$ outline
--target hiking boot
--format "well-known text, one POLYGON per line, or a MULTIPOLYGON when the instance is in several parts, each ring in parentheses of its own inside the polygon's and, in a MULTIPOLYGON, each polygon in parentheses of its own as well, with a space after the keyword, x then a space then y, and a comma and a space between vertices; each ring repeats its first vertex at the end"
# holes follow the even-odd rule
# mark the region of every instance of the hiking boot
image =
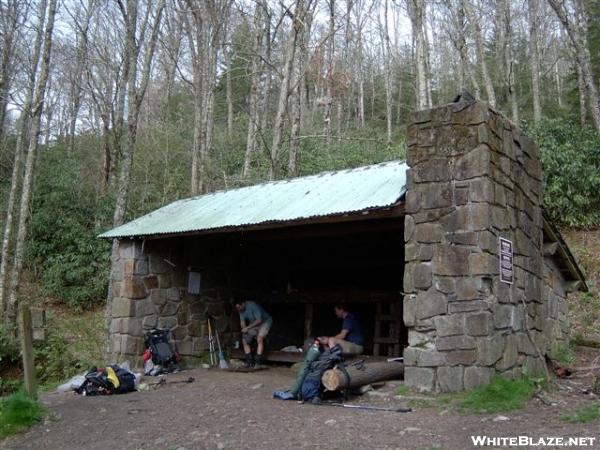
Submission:
POLYGON ((250 368, 254 366, 254 363, 253 358, 251 353, 247 353, 249 354, 245 354, 245 361, 244 365, 246 368, 250 368))
POLYGON ((258 367, 262 365, 262 355, 257 354, 255 360, 255 367, 258 367))

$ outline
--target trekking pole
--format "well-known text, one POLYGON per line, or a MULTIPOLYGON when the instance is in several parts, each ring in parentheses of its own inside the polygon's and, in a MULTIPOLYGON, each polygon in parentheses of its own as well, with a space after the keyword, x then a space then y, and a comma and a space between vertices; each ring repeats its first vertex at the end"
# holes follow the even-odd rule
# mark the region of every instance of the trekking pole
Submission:
POLYGON ((166 378, 161 378, 158 382, 154 383, 149 383, 148 386, 156 387, 168 384, 189 383, 191 383, 195 381, 194 377, 188 377, 188 378, 184 380, 170 381, 168 382, 166 378))
POLYGON ((212 368, 215 364, 214 351, 214 344, 212 331, 210 318, 207 319, 208 331, 209 351, 210 361, 210 365, 212 368))
POLYGON ((230 368, 225 358, 224 353, 222 349, 220 341, 219 334, 217 327, 215 325, 215 333, 218 350, 219 368, 222 369, 226 369, 230 368))
POLYGON ((367 405, 355 405, 343 403, 333 402, 323 402, 319 405, 324 405, 356 409, 371 410, 376 411, 399 412, 405 413, 413 410, 407 407, 382 407, 367 405))

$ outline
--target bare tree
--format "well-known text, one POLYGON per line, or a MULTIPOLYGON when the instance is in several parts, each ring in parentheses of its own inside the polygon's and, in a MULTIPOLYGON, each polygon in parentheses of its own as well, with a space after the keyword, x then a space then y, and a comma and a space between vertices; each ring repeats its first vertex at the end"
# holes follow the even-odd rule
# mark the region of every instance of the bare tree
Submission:
POLYGON ((314 13, 314 8, 317 3, 310 0, 306 6, 306 11, 299 11, 302 15, 295 20, 301 20, 298 41, 298 48, 296 52, 296 59, 293 70, 293 79, 291 85, 291 124, 289 148, 288 169, 288 176, 298 176, 298 158, 300 142, 300 135, 302 124, 303 110, 306 106, 306 102, 302 102, 303 90, 305 86, 305 74, 308 67, 310 33, 312 25, 314 13))
POLYGON ((70 121, 69 125, 67 147, 72 153, 74 146, 77 118, 81 107, 85 66, 87 61, 88 41, 88 32, 91 19, 94 11, 96 0, 87 0, 87 4, 82 4, 72 16, 75 29, 76 42, 74 67, 71 73, 72 77, 70 84, 70 121))
MULTIPOLYGON (((592 68, 590 52, 586 40, 586 31, 584 26, 570 13, 564 0, 547 0, 558 17, 562 25, 566 30, 571 42, 578 67, 581 72, 581 78, 583 82, 585 95, 587 99, 587 104, 594 126, 599 133, 600 131, 600 101, 598 93, 598 89, 596 85, 592 68)), ((571 8, 577 10, 577 5, 573 5, 571 8)))
POLYGON ((381 18, 379 16, 379 26, 382 45, 382 54, 384 63, 386 108, 386 120, 387 140, 388 146, 392 141, 392 121, 393 101, 392 96, 393 90, 392 77, 392 55, 389 28, 388 0, 384 0, 384 6, 383 25, 381 22, 381 18))
MULTIPOLYGON (((10 285, 5 322, 9 328, 16 326, 18 292, 25 253, 30 213, 30 203, 33 185, 35 164, 41 127, 41 120, 49 75, 54 26, 56 13, 57 0, 49 0, 46 12, 40 15, 40 29, 45 25, 39 72, 34 76, 35 82, 35 88, 31 104, 28 141, 29 142, 26 157, 19 211, 19 216, 14 257, 10 279, 10 285)), ((46 6, 43 1, 41 6, 46 6)))
POLYGON ((127 98, 128 102, 127 115, 127 131, 126 142, 121 160, 118 189, 115 210, 113 218, 113 226, 122 225, 125 214, 130 185, 131 169, 137 135, 138 120, 140 112, 140 108, 146 92, 151 71, 151 66, 156 45, 163 11, 165 4, 165 0, 160 0, 156 7, 153 21, 149 24, 149 17, 151 5, 147 5, 148 9, 141 27, 140 36, 137 35, 138 23, 138 0, 128 0, 126 6, 119 2, 120 7, 126 30, 125 42, 124 64, 126 68, 127 80, 127 98), (142 48, 145 42, 145 54, 140 68, 138 68, 139 60, 142 48), (146 38, 145 33, 147 25, 150 25, 150 35, 146 38), (141 76, 138 82, 138 70, 141 76))
POLYGON ((294 63, 298 40, 305 26, 306 6, 305 0, 296 0, 295 12, 292 15, 292 22, 290 26, 289 36, 287 40, 284 56, 283 67, 281 75, 279 97, 273 128, 273 135, 270 156, 270 162, 269 179, 273 180, 279 178, 280 174, 280 148, 283 133, 285 114, 287 110, 288 99, 290 94, 291 79, 293 75, 294 63))
POLYGON ((333 105, 334 87, 335 59, 336 12, 336 0, 327 0, 329 11, 329 32, 327 38, 327 54, 326 83, 326 88, 327 90, 325 98, 320 102, 324 105, 323 126, 323 133, 326 137, 327 145, 331 144, 332 125, 331 121, 332 121, 331 113, 333 105))
POLYGON ((450 38, 458 54, 460 61, 458 66, 459 74, 459 91, 467 89, 471 87, 476 98, 481 98, 481 90, 477 79, 474 74, 471 62, 469 56, 469 49, 467 41, 467 22, 465 16, 464 0, 457 1, 445 3, 449 17, 448 21, 449 23, 447 34, 450 38))
POLYGON ((260 110, 259 103, 259 93, 261 77, 260 70, 263 66, 261 59, 263 51, 265 35, 264 20, 266 13, 266 5, 261 1, 256 1, 254 12, 254 28, 253 43, 251 59, 250 88, 248 103, 248 126, 245 155, 243 166, 242 177, 245 178, 249 176, 252 157, 256 149, 260 110))
MULTIPOLYGON (((528 0, 529 35, 529 41, 531 64, 532 88, 532 98, 534 122, 539 122, 542 117, 540 86, 540 65, 539 42, 538 34, 539 24, 539 0, 528 0)), ((558 97, 560 100, 560 92, 558 97)))
POLYGON ((39 64, 44 28, 44 24, 47 5, 46 1, 41 1, 38 6, 38 21, 34 40, 32 57, 30 62, 31 66, 28 78, 24 101, 17 125, 17 139, 15 147, 10 189, 6 209, 0 266, 0 316, 4 316, 7 305, 7 293, 9 269, 12 261, 11 252, 13 245, 13 238, 17 196, 18 196, 22 174, 22 160, 24 148, 27 144, 32 103, 36 84, 37 68, 39 64))
POLYGON ((476 49, 479 66, 484 82, 487 98, 489 103, 492 107, 496 107, 496 96, 492 80, 488 68, 485 56, 484 38, 481 25, 478 14, 473 11, 473 5, 471 4, 471 0, 461 0, 462 4, 467 16, 473 35, 476 45, 476 49))
POLYGON ((22 28, 28 13, 30 6, 28 1, 20 0, 9 0, 5 3, 0 3, 0 106, 0 144, 4 135, 4 129, 11 85, 12 80, 16 66, 15 61, 15 51, 17 38, 22 28))
POLYGON ((409 13, 412 23, 413 37, 415 41, 416 74, 417 90, 417 108, 422 109, 430 107, 429 101, 430 97, 427 92, 427 74, 426 51, 423 17, 425 5, 424 0, 409 0, 409 13))
POLYGON ((500 14, 504 27, 504 42, 505 74, 505 80, 510 101, 511 107, 511 116, 513 121, 517 123, 519 119, 519 115, 515 81, 515 73, 512 47, 513 39, 511 8, 510 6, 511 0, 502 0, 499 5, 501 9, 500 14))
POLYGON ((195 195, 206 191, 208 160, 211 147, 214 119, 214 91, 216 87, 217 57, 229 9, 231 4, 231 0, 210 1, 198 3, 191 0, 184 0, 188 10, 182 10, 182 19, 186 26, 186 31, 191 55, 193 79, 192 84, 194 96, 194 134, 192 146, 191 189, 191 194, 195 195), (191 19, 187 18, 188 12, 191 19))

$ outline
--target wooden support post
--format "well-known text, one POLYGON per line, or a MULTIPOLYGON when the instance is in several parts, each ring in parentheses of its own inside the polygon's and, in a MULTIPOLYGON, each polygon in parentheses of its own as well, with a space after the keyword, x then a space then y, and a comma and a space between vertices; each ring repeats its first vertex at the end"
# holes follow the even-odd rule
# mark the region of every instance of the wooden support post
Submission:
POLYGON ((33 397, 37 397, 37 389, 34 360, 33 347, 33 331, 32 326, 31 313, 28 305, 21 305, 21 318, 20 322, 21 328, 20 332, 23 367, 24 371, 24 381, 26 392, 33 397))

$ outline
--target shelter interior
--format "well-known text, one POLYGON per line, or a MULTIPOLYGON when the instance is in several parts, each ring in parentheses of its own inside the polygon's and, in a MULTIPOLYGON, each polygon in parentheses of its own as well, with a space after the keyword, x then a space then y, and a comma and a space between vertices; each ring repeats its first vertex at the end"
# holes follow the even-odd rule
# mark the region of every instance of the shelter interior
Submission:
POLYGON ((388 218, 366 219, 329 223, 309 224, 262 230, 207 234, 178 238, 188 268, 201 274, 201 298, 225 301, 228 307, 234 339, 239 328, 238 314, 228 301, 233 296, 257 301, 272 315, 274 323, 268 338, 268 360, 293 361, 301 356, 279 351, 287 346, 301 346, 310 337, 338 334, 342 322, 334 316, 334 303, 345 303, 358 319, 365 335, 364 354, 379 356, 402 356, 402 350, 407 344, 407 332, 402 320, 402 286, 404 270, 404 216, 388 218))

